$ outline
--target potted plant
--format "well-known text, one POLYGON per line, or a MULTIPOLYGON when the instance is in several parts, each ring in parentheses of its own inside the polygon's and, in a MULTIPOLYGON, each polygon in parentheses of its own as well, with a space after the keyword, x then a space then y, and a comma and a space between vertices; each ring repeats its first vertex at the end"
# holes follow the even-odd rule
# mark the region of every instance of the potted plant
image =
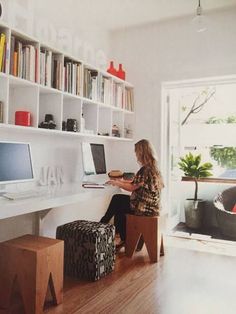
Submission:
POLYGON ((180 162, 178 163, 179 167, 184 173, 188 177, 194 179, 195 186, 194 197, 190 198, 185 201, 185 213, 186 225, 191 228, 196 229, 200 228, 202 223, 203 210, 205 202, 198 198, 198 180, 201 178, 205 178, 212 175, 211 171, 213 166, 210 162, 202 163, 201 165, 201 154, 197 155, 193 155, 191 152, 180 158, 180 162))

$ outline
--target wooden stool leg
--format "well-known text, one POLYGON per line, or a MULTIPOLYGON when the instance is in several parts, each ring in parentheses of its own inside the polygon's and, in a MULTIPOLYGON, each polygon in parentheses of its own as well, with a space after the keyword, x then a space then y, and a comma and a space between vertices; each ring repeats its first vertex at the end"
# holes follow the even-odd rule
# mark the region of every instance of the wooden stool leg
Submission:
MULTIPOLYGON (((6 277, 5 273, 1 273, 3 274, 0 274, 0 309, 5 309, 9 308, 12 291, 14 283, 16 277, 13 276, 5 278, 6 277)), ((2 272, 2 267, 0 271, 2 272)))
POLYGON ((133 221, 134 217, 131 216, 133 215, 127 215, 126 224, 126 239, 125 250, 126 254, 128 257, 132 257, 136 248, 138 242, 141 236, 141 233, 136 229, 134 224, 133 221))
POLYGON ((149 257, 151 262, 157 262, 158 260, 158 250, 157 239, 155 236, 154 239, 151 233, 146 233, 148 234, 144 234, 144 239, 148 253, 149 257))

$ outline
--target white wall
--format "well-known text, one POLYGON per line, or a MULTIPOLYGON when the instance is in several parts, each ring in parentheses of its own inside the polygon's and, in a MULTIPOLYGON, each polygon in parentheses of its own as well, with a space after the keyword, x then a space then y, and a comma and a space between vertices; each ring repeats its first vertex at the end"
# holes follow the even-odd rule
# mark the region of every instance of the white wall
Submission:
POLYGON ((96 27, 90 21, 90 13, 92 9, 89 2, 80 3, 72 0, 39 0, 1 0, 3 10, 3 14, 1 19, 12 27, 36 37, 41 42, 48 43, 50 47, 54 47, 66 52, 82 60, 102 68, 107 68, 107 53, 109 45, 108 38, 108 32, 97 25, 96 27))
MULTIPOLYGON (((190 17, 180 18, 147 25, 123 29, 116 31, 111 34, 111 53, 117 63, 123 63, 125 69, 127 74, 127 79, 133 83, 135 87, 136 139, 147 138, 153 142, 157 149, 159 157, 161 157, 160 145, 161 141, 161 122, 165 127, 168 121, 161 121, 161 83, 165 81, 172 81, 235 74, 236 70, 236 6, 230 9, 232 10, 217 11, 207 14, 208 22, 208 30, 202 34, 195 31, 190 17)), ((227 185, 222 186, 216 185, 212 186, 206 185, 202 197, 210 199, 220 190, 227 188, 227 185)), ((185 199, 184 191, 191 191, 191 185, 186 189, 186 184, 182 184, 182 198, 185 199)), ((168 185, 163 194, 163 207, 166 207, 165 197, 167 196, 168 185)), ((183 213, 181 213, 181 220, 184 221, 183 213)))
POLYGON ((227 11, 217 11, 208 14, 208 30, 203 33, 196 33, 193 28, 191 21, 191 17, 186 17, 178 19, 170 20, 159 23, 115 31, 111 35, 111 55, 115 57, 116 62, 123 63, 127 73, 127 79, 133 83, 135 87, 136 132, 136 139, 147 137, 154 142, 160 154, 160 138, 161 114, 160 110, 161 106, 161 82, 167 81, 225 75, 236 73, 236 6, 227 11))

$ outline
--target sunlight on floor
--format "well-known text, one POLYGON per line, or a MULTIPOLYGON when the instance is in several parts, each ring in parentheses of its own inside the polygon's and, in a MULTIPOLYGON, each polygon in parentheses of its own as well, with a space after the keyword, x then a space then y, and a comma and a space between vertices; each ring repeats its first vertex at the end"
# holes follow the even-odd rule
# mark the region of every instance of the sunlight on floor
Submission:
POLYGON ((191 237, 186 236, 186 232, 184 235, 184 233, 177 236, 165 235, 165 244, 169 247, 176 247, 194 250, 210 253, 229 256, 236 256, 236 243, 232 241, 218 240, 213 240, 204 235, 204 237, 198 234, 192 234, 191 237))

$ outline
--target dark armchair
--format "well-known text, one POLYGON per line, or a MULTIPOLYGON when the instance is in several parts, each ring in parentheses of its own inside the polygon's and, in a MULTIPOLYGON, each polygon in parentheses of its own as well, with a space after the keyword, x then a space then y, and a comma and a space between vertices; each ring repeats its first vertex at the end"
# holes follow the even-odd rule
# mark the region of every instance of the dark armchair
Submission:
POLYGON ((213 202, 216 210, 216 218, 218 225, 219 228, 222 234, 223 235, 227 238, 231 240, 236 240, 236 213, 232 212, 232 210, 236 202, 236 187, 231 187, 218 194, 215 198, 213 202))

